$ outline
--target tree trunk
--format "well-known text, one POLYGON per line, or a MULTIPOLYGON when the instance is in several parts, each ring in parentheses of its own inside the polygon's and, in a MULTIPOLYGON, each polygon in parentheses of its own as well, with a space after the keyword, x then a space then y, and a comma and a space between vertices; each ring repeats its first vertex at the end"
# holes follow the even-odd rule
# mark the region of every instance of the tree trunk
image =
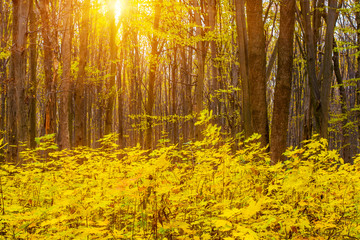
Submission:
POLYGON ((254 132, 261 135, 261 143, 264 148, 269 144, 269 132, 267 112, 266 91, 266 57, 265 46, 264 25, 262 17, 262 0, 247 0, 247 15, 248 37, 249 42, 248 45, 248 55, 249 77, 249 85, 250 105, 253 129, 254 132))
POLYGON ((109 48, 110 54, 110 76, 107 82, 107 104, 105 114, 105 135, 109 134, 113 131, 112 126, 113 126, 114 110, 114 106, 116 93, 115 78, 116 67, 117 49, 115 41, 116 35, 115 13, 113 9, 109 9, 108 13, 109 23, 109 40, 110 44, 109 48))
POLYGON ((83 14, 81 22, 80 31, 80 40, 79 65, 78 76, 76 84, 76 88, 74 93, 75 97, 75 147, 82 146, 86 144, 86 115, 84 83, 86 79, 86 73, 85 68, 87 63, 88 47, 89 16, 90 4, 90 0, 85 0, 83 4, 84 5, 83 10, 83 14))
POLYGON ((27 30, 29 7, 29 0, 13 0, 13 46, 12 50, 13 62, 13 68, 15 81, 16 93, 16 105, 17 137, 19 142, 26 142, 29 140, 28 109, 29 106, 27 93, 26 70, 26 52, 27 34, 27 30))
POLYGON ((29 45, 30 51, 29 61, 30 67, 29 66, 30 74, 30 89, 29 93, 30 103, 29 115, 30 125, 30 148, 36 148, 36 143, 35 139, 36 135, 36 105, 37 83, 36 73, 37 67, 37 20, 35 10, 35 0, 30 0, 30 38, 30 47, 29 45))
POLYGON ((316 49, 314 43, 314 37, 313 30, 311 25, 310 16, 310 9, 309 0, 301 0, 301 8, 303 15, 303 22, 305 35, 305 39, 307 50, 307 66, 310 88, 311 104, 315 119, 315 131, 319 132, 321 123, 320 117, 321 113, 320 98, 320 84, 317 77, 316 72, 316 49))
MULTIPOLYGON (((177 50, 178 46, 174 45, 174 55, 173 62, 171 66, 171 72, 172 86, 172 90, 171 94, 172 98, 171 104, 171 114, 174 118, 177 114, 177 90, 178 92, 177 85, 177 75, 178 77, 177 70, 178 69, 177 50)), ((179 140, 178 131, 179 122, 175 118, 171 129, 172 133, 172 137, 173 141, 171 141, 175 144, 177 144, 179 140)))
POLYGON ((271 161, 273 165, 280 161, 284 161, 285 159, 284 155, 281 155, 285 152, 287 145, 287 141, 288 125, 291 89, 293 62, 293 44, 295 25, 295 0, 285 0, 281 2, 280 11, 280 30, 278 42, 278 64, 277 75, 274 98, 274 104, 271 133, 271 161))
MULTIPOLYGON (((357 49, 357 57, 356 78, 360 78, 360 10, 358 9, 355 13, 356 21, 357 43, 356 43, 358 48, 357 49)), ((356 101, 356 105, 359 106, 360 106, 360 81, 357 81, 356 92, 357 92, 356 101)), ((358 141, 360 144, 360 138, 359 140, 360 134, 360 125, 359 123, 357 131, 358 133, 358 141)), ((354 4, 358 7, 360 6, 360 0, 354 0, 354 4)), ((356 116, 357 121, 360 121, 360 111, 358 110, 356 116)))
POLYGON ((63 20, 64 24, 62 45, 61 48, 61 52, 62 62, 63 66, 62 79, 60 87, 61 94, 60 94, 59 117, 59 128, 58 143, 60 149, 70 149, 69 122, 69 101, 71 81, 71 13, 71 0, 64 0, 63 20))
POLYGON ((242 118, 245 135, 246 138, 250 137, 253 132, 251 117, 250 100, 249 88, 248 71, 248 53, 247 51, 248 47, 246 26, 245 15, 245 4, 244 0, 235 0, 236 14, 237 45, 238 43, 239 52, 240 74, 242 90, 242 118))
MULTIPOLYGON (((159 41, 157 36, 154 33, 151 42, 151 52, 149 72, 148 74, 149 78, 149 82, 147 96, 148 97, 146 107, 146 113, 147 127, 146 132, 145 149, 151 149, 152 145, 152 117, 155 100, 155 83, 157 74, 158 60, 158 45, 159 41)), ((161 11, 162 7, 162 0, 155 4, 155 16, 154 20, 153 31, 157 31, 159 28, 161 11)))
MULTIPOLYGON (((219 84, 218 83, 219 79, 218 62, 216 59, 218 54, 217 51, 217 44, 215 40, 211 40, 210 42, 211 56, 211 76, 210 89, 210 93, 214 96, 213 100, 214 101, 210 103, 211 107, 210 109, 213 110, 213 114, 216 115, 220 114, 220 103, 217 97, 216 96, 216 92, 219 88, 219 84)), ((209 30, 213 32, 214 32, 214 36, 216 34, 215 29, 216 21, 217 9, 216 4, 217 4, 216 0, 209 0, 208 12, 209 20, 209 30)))
MULTIPOLYGON (((7 92, 6 87, 7 87, 6 80, 8 76, 7 71, 7 66, 9 58, 4 58, 0 60, 0 86, 1 90, 0 95, 0 104, 1 109, 0 116, 0 139, 4 139, 6 135, 6 126, 5 128, 7 114, 6 107, 7 92)), ((9 15, 9 6, 6 1, 0 1, 0 48, 5 49, 7 42, 9 38, 9 32, 7 26, 9 15)), ((0 151, 0 161, 3 161, 5 159, 4 152, 4 147, 0 151)))
POLYGON ((42 26, 41 28, 43 41, 43 63, 44 69, 46 94, 45 113, 44 122, 45 134, 50 134, 56 132, 56 89, 55 85, 56 77, 56 69, 53 70, 54 63, 53 56, 53 49, 52 45, 51 36, 49 16, 49 0, 44 0, 39 2, 42 26))
MULTIPOLYGON (((198 117, 200 113, 203 109, 203 94, 204 90, 205 68, 205 62, 206 52, 203 40, 198 40, 197 45, 196 52, 196 56, 198 68, 197 73, 197 78, 195 92, 195 112, 198 117)), ((194 10, 195 22, 197 26, 196 27, 196 34, 200 39, 203 34, 201 18, 200 14, 201 10, 199 5, 198 0, 193 0, 193 4, 196 9, 194 10)), ((195 139, 198 140, 201 138, 202 125, 197 125, 196 127, 195 125, 195 139)))
POLYGON ((350 114, 348 111, 347 105, 348 99, 345 89, 344 84, 340 70, 339 61, 340 57, 339 55, 339 51, 335 49, 337 49, 337 45, 335 39, 333 41, 334 53, 332 58, 334 66, 334 70, 337 82, 339 86, 340 98, 341 112, 344 118, 345 115, 344 121, 343 119, 342 122, 342 144, 341 142, 342 148, 342 156, 344 160, 345 163, 351 163, 351 159, 350 136, 349 126, 346 126, 348 122, 348 118, 350 114))
POLYGON ((123 96, 125 92, 124 90, 125 82, 125 74, 123 74, 122 67, 122 62, 121 62, 119 63, 118 64, 118 90, 118 123, 118 128, 119 140, 118 138, 120 148, 123 148, 125 144, 124 141, 124 120, 125 122, 124 115, 124 101, 123 96))
POLYGON ((336 14, 337 6, 337 0, 329 0, 329 5, 327 17, 327 24, 325 40, 325 51, 323 59, 324 67, 322 78, 321 97, 321 116, 320 135, 324 138, 328 138, 328 127, 329 117, 330 95, 331 85, 333 73, 332 66, 332 55, 334 34, 334 30, 337 18, 337 12, 336 14))

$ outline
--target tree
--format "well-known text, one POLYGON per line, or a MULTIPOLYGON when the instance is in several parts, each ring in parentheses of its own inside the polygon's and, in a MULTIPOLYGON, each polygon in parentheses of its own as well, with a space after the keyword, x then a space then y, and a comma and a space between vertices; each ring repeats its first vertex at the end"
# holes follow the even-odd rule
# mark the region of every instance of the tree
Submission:
POLYGON ((71 22, 72 0, 66 0, 62 3, 64 4, 63 17, 63 34, 61 50, 62 64, 62 75, 60 87, 61 92, 60 96, 59 115, 59 125, 58 142, 60 149, 70 149, 69 122, 69 96, 71 80, 71 22))
POLYGON ((311 25, 310 12, 310 6, 308 0, 302 0, 301 3, 301 7, 303 18, 304 31, 305 39, 307 54, 306 53, 307 59, 307 71, 308 75, 311 94, 311 103, 314 117, 315 121, 315 131, 320 132, 320 126, 321 122, 320 117, 320 108, 321 110, 320 101, 320 85, 316 73, 316 50, 314 40, 314 33, 313 29, 311 25))
POLYGON ((332 59, 333 48, 334 32, 337 16, 336 10, 337 8, 337 0, 329 0, 328 3, 327 23, 325 39, 325 50, 323 60, 323 69, 321 91, 320 99, 321 101, 321 122, 320 133, 321 137, 326 138, 328 137, 329 108, 330 104, 330 92, 333 74, 332 59))
MULTIPOLYGON (((205 46, 205 42, 202 40, 198 40, 196 44, 196 48, 197 70, 196 80, 195 97, 195 113, 198 114, 203 110, 203 99, 205 75, 205 61, 207 50, 205 46)), ((197 0, 193 0, 193 5, 195 8, 194 12, 194 16, 196 27, 196 36, 201 39, 203 37, 203 33, 201 17, 200 13, 201 11, 201 7, 197 0)), ((200 139, 201 135, 202 125, 195 126, 195 139, 200 139)))
MULTIPOLYGON (((7 52, 7 55, 3 57, 0 57, 0 85, 1 89, 0 96, 1 106, 0 104, 1 109, 0 114, 0 139, 6 139, 6 126, 7 121, 6 119, 8 116, 6 109, 9 102, 6 100, 8 91, 7 90, 8 69, 9 61, 9 51, 6 51, 7 42, 10 36, 10 27, 8 24, 10 13, 10 7, 7 1, 0 1, 0 48, 2 52, 7 52)), ((4 151, 3 147, 0 151, 0 161, 5 159, 4 151)), ((8 137, 8 141, 12 139, 8 137)))
POLYGON ((153 33, 151 41, 151 47, 150 64, 148 76, 148 83, 149 81, 147 93, 146 116, 146 121, 147 125, 146 132, 145 149, 150 149, 152 146, 152 119, 153 109, 155 101, 155 93, 154 91, 157 74, 158 60, 159 53, 158 47, 159 41, 156 30, 158 31, 160 23, 160 19, 162 7, 162 0, 155 4, 155 8, 153 28, 153 33))
POLYGON ((37 20, 35 10, 35 0, 30 0, 30 13, 29 11, 30 19, 29 25, 30 37, 29 47, 30 49, 29 57, 30 73, 30 88, 29 95, 30 101, 29 118, 30 122, 29 127, 30 143, 30 147, 35 148, 36 146, 36 142, 35 140, 37 127, 36 124, 36 115, 37 111, 36 109, 37 79, 36 75, 37 67, 37 20))
POLYGON ((56 43, 52 43, 57 39, 52 39, 53 35, 50 28, 49 0, 39 1, 39 9, 41 17, 41 22, 42 26, 41 29, 41 33, 43 40, 43 61, 45 82, 46 94, 47 98, 46 99, 45 107, 44 126, 45 134, 51 134, 56 132, 56 80, 57 76, 56 69, 54 69, 54 59, 53 48, 56 43))
MULTIPOLYGON (((28 104, 26 100, 27 95, 26 72, 26 54, 27 30, 29 6, 29 1, 25 0, 13 0, 13 31, 12 36, 13 40, 12 57, 12 66, 11 70, 12 80, 9 87, 9 93, 11 93, 9 103, 9 110, 11 111, 9 121, 12 121, 10 131, 11 144, 17 145, 18 149, 20 147, 19 142, 24 142, 28 141, 29 132, 28 123, 28 104)), ((17 155, 17 149, 11 153, 13 160, 17 155)))
POLYGON ((249 82, 249 95, 251 115, 252 124, 254 133, 258 133, 261 134, 261 143, 264 148, 269 144, 269 132, 267 111, 266 92, 266 57, 265 46, 264 25, 262 17, 262 0, 248 0, 246 10, 247 14, 248 48, 248 56, 249 74, 248 78, 249 82))
POLYGON ((284 161, 285 157, 281 154, 285 152, 287 145, 288 122, 291 92, 291 85, 293 73, 293 46, 295 23, 295 0, 285 0, 281 2, 280 11, 280 30, 278 42, 278 65, 276 82, 274 100, 274 106, 272 119, 271 136, 271 142, 270 146, 271 154, 271 160, 273 164, 277 163, 279 161, 284 161))
POLYGON ((88 53, 88 44, 89 18, 90 4, 90 0, 85 0, 84 3, 83 14, 81 22, 80 31, 80 44, 79 63, 78 78, 77 76, 75 95, 75 146, 82 146, 86 144, 86 116, 85 99, 84 82, 86 78, 86 71, 85 69, 87 61, 88 53))
POLYGON ((105 134, 109 134, 112 132, 114 109, 115 95, 116 91, 115 86, 115 79, 117 51, 117 47, 115 41, 116 36, 116 32, 115 13, 112 8, 114 6, 114 2, 110 1, 109 2, 108 16, 109 24, 109 42, 110 60, 109 58, 110 64, 110 74, 109 78, 107 82, 107 92, 108 90, 106 101, 107 99, 107 104, 105 114, 105 134))
POLYGON ((250 100, 249 86, 248 73, 248 46, 246 25, 245 16, 245 4, 244 0, 236 0, 235 2, 236 14, 236 18, 237 42, 239 50, 238 54, 240 67, 240 74, 242 90, 242 109, 243 107, 242 115, 242 119, 245 135, 246 138, 250 137, 253 132, 251 117, 250 100))

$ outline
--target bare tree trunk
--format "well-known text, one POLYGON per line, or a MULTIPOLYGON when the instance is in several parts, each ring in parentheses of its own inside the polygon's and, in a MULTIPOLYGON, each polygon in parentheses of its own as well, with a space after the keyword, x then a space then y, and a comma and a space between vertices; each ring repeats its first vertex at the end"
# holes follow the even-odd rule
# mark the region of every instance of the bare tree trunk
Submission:
POLYGON ((271 133, 271 161, 273 165, 280 161, 284 161, 285 159, 284 155, 281 155, 285 152, 287 145, 287 141, 288 125, 291 89, 293 62, 293 44, 295 25, 295 0, 285 0, 281 2, 280 11, 280 30, 278 42, 278 66, 274 100, 274 106, 271 133))
MULTIPOLYGON (((151 149, 152 145, 152 117, 155 100, 155 83, 157 74, 158 58, 159 53, 158 52, 158 45, 159 41, 157 36, 154 33, 151 42, 151 57, 149 71, 149 82, 147 96, 148 97, 146 107, 146 113, 147 127, 146 132, 145 149, 151 149)), ((162 0, 155 4, 155 17, 154 21, 153 30, 156 31, 159 29, 161 11, 162 7, 162 0)))
MULTIPOLYGON (((178 65, 177 50, 178 48, 175 44, 174 51, 174 56, 171 70, 172 88, 171 99, 172 97, 171 110, 171 115, 174 116, 177 114, 177 90, 178 92, 177 85, 177 73, 178 65)), ((174 121, 172 125, 172 135, 173 143, 176 144, 178 143, 179 139, 178 134, 178 130, 179 122, 175 120, 174 121)))
MULTIPOLYGON (((7 114, 6 107, 7 92, 6 85, 6 80, 8 76, 7 71, 7 65, 9 61, 9 57, 8 59, 2 58, 4 59, 0 59, 0 86, 1 90, 0 95, 0 104, 1 109, 0 116, 0 139, 4 139, 6 135, 6 130, 5 126, 7 114)), ((10 13, 9 7, 8 6, 7 1, 0 1, 0 48, 5 49, 7 42, 9 38, 9 32, 7 26, 8 20, 10 13)), ((0 161, 5 160, 4 151, 3 147, 0 151, 0 161)))
POLYGON ((27 30, 29 7, 29 0, 13 0, 13 47, 12 51, 13 61, 13 68, 15 81, 16 93, 16 105, 17 137, 19 142, 26 142, 29 140, 28 109, 29 106, 27 98, 26 66, 26 52, 27 34, 27 30))
POLYGON ((123 71, 122 70, 122 60, 119 64, 118 62, 118 79, 117 77, 118 83, 118 109, 118 122, 119 120, 118 127, 119 141, 119 145, 122 149, 123 148, 125 144, 124 141, 124 121, 125 123, 124 114, 124 101, 123 96, 125 92, 124 88, 125 84, 125 74, 122 75, 123 71))
POLYGON ((35 9, 35 0, 30 0, 30 38, 30 53, 29 60, 30 68, 29 66, 30 74, 30 89, 29 93, 30 105, 29 113, 30 127, 30 147, 35 149, 36 143, 35 139, 36 135, 36 105, 37 83, 36 73, 37 67, 37 23, 35 9))
POLYGON ((90 0, 85 0, 83 4, 84 5, 83 10, 83 14, 81 22, 80 31, 80 42, 79 65, 78 76, 76 84, 76 88, 74 93, 75 101, 75 146, 82 146, 86 144, 86 116, 84 82, 86 78, 86 73, 85 68, 87 63, 88 47, 89 18, 90 4, 90 0))
MULTIPOLYGON (((211 40, 210 42, 211 56, 212 61, 211 64, 211 74, 210 91, 209 91, 212 95, 216 96, 216 92, 219 88, 218 77, 219 79, 218 62, 216 59, 218 54, 217 51, 217 44, 215 40, 211 40)), ((216 18, 217 12, 217 4, 216 0, 209 0, 208 5, 209 26, 209 30, 215 33, 216 18)), ((220 112, 220 103, 217 97, 214 97, 212 103, 210 103, 214 115, 218 115, 220 112)))
POLYGON ((327 17, 327 26, 325 40, 325 51, 323 60, 324 68, 322 77, 321 100, 321 118, 320 135, 324 138, 328 138, 328 131, 330 96, 331 85, 333 73, 332 66, 332 55, 334 34, 334 30, 337 18, 336 9, 337 11, 337 0, 329 0, 329 5, 327 17))
POLYGON ((261 136, 261 143, 264 148, 269 144, 269 131, 267 111, 266 92, 266 57, 265 46, 264 25, 262 17, 262 0, 247 0, 247 15, 248 37, 249 42, 248 47, 249 82, 250 104, 253 129, 255 133, 259 133, 261 136))
MULTIPOLYGON (((356 78, 360 78, 360 35, 360 10, 358 9, 355 13, 356 20, 357 26, 356 24, 357 36, 357 47, 358 45, 357 54, 357 61, 356 78)), ((357 106, 360 106, 360 81, 357 81, 357 85, 356 88, 357 92, 356 97, 356 102, 357 106)), ((360 138, 359 140, 360 134, 360 125, 359 123, 357 131, 358 135, 358 141, 360 144, 360 138)), ((360 111, 357 111, 357 115, 356 118, 359 122, 360 118, 360 111)), ((360 1, 358 0, 354 0, 355 5, 360 6, 360 1)))
POLYGON ((50 134, 56 132, 56 89, 55 85, 56 77, 56 69, 53 70, 54 63, 51 36, 49 17, 49 0, 44 0, 39 2, 42 26, 41 28, 43 41, 43 62, 45 78, 46 97, 45 110, 45 117, 44 122, 45 134, 50 134))
POLYGON ((16 110, 16 90, 14 72, 13 56, 11 56, 10 69, 10 76, 8 84, 7 105, 7 114, 8 112, 7 118, 8 148, 8 157, 10 161, 16 162, 17 161, 18 153, 17 143, 18 145, 17 133, 16 110))
POLYGON ((245 16, 245 4, 244 0, 235 0, 236 13, 237 35, 237 42, 239 49, 239 54, 240 72, 242 91, 242 109, 243 107, 242 116, 243 121, 245 136, 246 138, 250 137, 253 132, 251 117, 250 98, 249 88, 248 69, 248 55, 247 48, 248 50, 247 34, 245 16))
MULTIPOLYGON (((203 95, 204 91, 205 69, 205 63, 206 51, 203 40, 198 40, 197 45, 196 52, 196 56, 198 68, 197 73, 197 82, 195 90, 195 112, 198 116, 203 109, 203 95)), ((196 27, 196 36, 201 37, 203 34, 201 18, 200 14, 201 10, 199 5, 198 0, 193 0, 193 4, 195 8, 197 8, 194 12, 196 27)), ((199 126, 195 126, 195 139, 198 140, 201 138, 202 125, 197 125, 199 126)))
POLYGON ((314 37, 310 19, 310 9, 309 0, 301 0, 301 8, 303 16, 305 39, 307 50, 307 67, 309 80, 311 101, 312 109, 314 114, 315 120, 315 131, 320 132, 320 126, 321 122, 320 117, 321 112, 320 99, 320 84, 317 77, 316 72, 316 55, 315 51, 316 51, 314 43, 314 37))
POLYGON ((61 48, 63 69, 62 75, 62 79, 60 87, 61 95, 60 94, 59 117, 59 125, 58 142, 60 149, 70 149, 69 122, 69 102, 71 79, 71 13, 71 0, 64 0, 64 11, 63 16, 64 20, 63 39, 61 48))
MULTIPOLYGON (((192 113, 192 106, 191 101, 192 103, 191 90, 191 80, 190 71, 191 67, 189 65, 188 60, 188 56, 186 53, 186 49, 182 46, 181 53, 181 77, 183 85, 183 115, 186 116, 192 113)), ((183 135, 184 141, 188 141, 191 137, 190 136, 190 129, 191 127, 189 122, 185 119, 183 123, 183 135)))
MULTIPOLYGON (((347 106, 348 98, 345 90, 343 81, 340 70, 339 61, 339 53, 337 49, 337 45, 335 39, 334 40, 334 53, 332 58, 334 66, 334 70, 337 82, 339 86, 340 96, 341 114, 342 112, 343 116, 349 116, 349 114, 347 106)), ((351 163, 350 134, 349 127, 347 126, 346 125, 348 121, 347 117, 342 121, 342 156, 344 160, 345 163, 351 163)))
POLYGON ((105 112, 105 135, 109 134, 113 131, 112 126, 113 126, 115 95, 116 97, 115 75, 116 67, 117 49, 115 41, 116 36, 115 13, 113 9, 109 9, 108 13, 109 23, 109 28, 110 36, 109 34, 110 48, 110 76, 107 82, 107 104, 105 112))
POLYGON ((105 33, 102 33, 99 39, 97 57, 96 63, 99 70, 98 76, 97 77, 103 81, 97 81, 95 89, 97 97, 95 101, 96 108, 95 127, 95 141, 94 143, 95 147, 99 147, 101 145, 96 141, 102 138, 104 134, 104 127, 103 120, 105 101, 103 97, 99 97, 103 95, 104 83, 104 75, 105 69, 102 56, 103 55, 105 38, 105 33))

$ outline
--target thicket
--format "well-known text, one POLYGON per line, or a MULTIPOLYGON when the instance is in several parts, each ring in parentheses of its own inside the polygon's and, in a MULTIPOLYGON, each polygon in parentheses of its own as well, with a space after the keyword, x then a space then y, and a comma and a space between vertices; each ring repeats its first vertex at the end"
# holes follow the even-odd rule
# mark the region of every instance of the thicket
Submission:
POLYGON ((360 199, 360 157, 356 158, 353 165, 344 164, 336 151, 329 151, 326 140, 316 137, 304 142, 302 149, 290 149, 285 153, 288 161, 271 166, 269 155, 260 146, 256 136, 239 142, 223 138, 219 127, 212 125, 205 116, 204 140, 186 143, 182 146, 172 145, 165 140, 161 141, 156 149, 151 152, 143 150, 139 147, 120 149, 116 143, 116 134, 109 135, 100 141, 102 146, 97 149, 83 147, 65 151, 57 151, 50 135, 38 139, 38 148, 22 152, 21 157, 24 163, 21 167, 3 163, 0 170, 0 238, 7 239, 227 239, 360 239, 359 203, 360 199), (234 152, 233 144, 239 144, 240 150, 234 152))

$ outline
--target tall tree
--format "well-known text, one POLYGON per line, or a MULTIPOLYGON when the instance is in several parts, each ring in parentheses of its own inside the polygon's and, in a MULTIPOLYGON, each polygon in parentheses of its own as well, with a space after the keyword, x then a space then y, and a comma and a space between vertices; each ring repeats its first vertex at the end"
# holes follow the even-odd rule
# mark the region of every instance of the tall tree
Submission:
POLYGON ((152 146, 152 117, 155 100, 155 83, 157 75, 158 60, 159 54, 158 49, 159 39, 156 31, 158 31, 160 23, 160 19, 162 7, 162 0, 155 3, 155 8, 153 30, 153 35, 151 41, 151 54, 149 71, 148 75, 149 80, 148 80, 147 101, 146 107, 147 123, 146 135, 145 146, 146 149, 150 149, 152 146))
POLYGON ((293 59, 293 45, 295 25, 295 0, 282 0, 280 7, 280 30, 278 42, 278 64, 274 100, 274 106, 272 119, 271 136, 271 142, 270 146, 271 150, 271 160, 273 164, 286 159, 282 154, 286 150, 287 144, 288 122, 291 92, 291 90, 293 59))
MULTIPOLYGON (((19 148, 19 141, 23 142, 28 141, 29 132, 28 123, 28 104, 26 100, 26 56, 27 30, 29 6, 29 0, 13 0, 13 23, 12 21, 13 31, 12 35, 13 41, 11 67, 11 82, 9 86, 9 111, 11 111, 9 115, 9 121, 12 121, 9 131, 10 137, 9 143, 17 145, 19 148)), ((16 158, 18 149, 13 149, 11 158, 16 158)))
POLYGON ((16 92, 16 113, 18 133, 18 141, 28 141, 28 134, 29 130, 28 121, 28 102, 26 101, 27 95, 26 68, 26 52, 27 34, 27 30, 29 7, 30 0, 13 0, 13 53, 13 68, 15 80, 16 92))
MULTIPOLYGON (((8 70, 7 66, 9 65, 9 56, 0 58, 0 86, 1 90, 0 95, 0 99, 1 103, 0 108, 1 108, 0 115, 0 139, 5 139, 6 135, 6 122, 7 124, 6 117, 7 117, 6 104, 8 104, 7 100, 7 86, 6 81, 8 77, 8 70)), ((0 1, 0 49, 5 50, 10 33, 9 28, 8 22, 10 11, 8 1, 0 1)), ((3 147, 0 151, 0 160, 5 159, 3 147)))
POLYGON ((245 4, 244 0, 235 0, 236 16, 236 20, 237 42, 239 50, 238 56, 240 67, 240 74, 242 90, 242 120, 246 139, 253 133, 251 117, 250 100, 249 88, 248 71, 248 54, 247 50, 248 46, 247 37, 246 23, 245 16, 245 4))
MULTIPOLYGON (((196 36, 201 39, 197 41, 196 51, 197 67, 197 73, 195 93, 195 113, 198 114, 203 110, 203 104, 205 77, 205 66, 206 50, 205 43, 202 39, 204 30, 203 32, 201 17, 201 6, 197 0, 193 0, 193 4, 195 8, 194 15, 196 27, 196 36)), ((198 124, 195 128, 195 139, 201 139, 201 134, 202 126, 198 124)))
POLYGON ((320 84, 317 77, 316 72, 316 48, 314 40, 314 33, 313 28, 311 24, 310 13, 310 5, 309 0, 304 0, 299 3, 301 3, 301 7, 303 18, 304 31, 307 54, 306 56, 307 58, 307 71, 309 79, 310 91, 311 100, 310 100, 312 108, 315 121, 315 131, 320 132, 320 126, 321 122, 320 117, 321 113, 320 98, 320 84))
POLYGON ((90 0, 85 0, 83 3, 83 15, 81 20, 80 31, 79 69, 74 93, 75 97, 75 146, 82 146, 86 144, 86 116, 85 99, 84 82, 86 78, 86 73, 85 68, 87 63, 88 51, 89 14, 90 8, 90 0))
POLYGON ((29 117, 30 123, 30 147, 36 147, 36 142, 35 140, 37 127, 36 124, 36 105, 37 83, 37 79, 36 75, 37 67, 37 21, 35 9, 35 0, 30 0, 30 21, 29 25, 30 35, 29 47, 30 51, 29 55, 30 85, 29 97, 30 101, 29 117))
POLYGON ((108 13, 109 23, 109 40, 110 60, 109 58, 110 64, 110 74, 109 78, 107 82, 107 104, 105 114, 105 134, 110 134, 112 131, 114 113, 115 93, 116 93, 115 82, 117 50, 117 48, 115 40, 116 36, 116 31, 115 12, 113 8, 115 2, 110 0, 109 5, 108 13))
POLYGON ((54 57, 53 50, 52 33, 50 27, 49 0, 39 1, 39 7, 41 18, 42 27, 41 28, 41 33, 43 40, 43 60, 45 83, 45 87, 46 97, 44 122, 45 134, 50 134, 56 132, 56 75, 56 69, 53 69, 54 65, 54 57))
POLYGON ((322 76, 321 97, 321 120, 320 135, 324 138, 328 137, 329 114, 330 98, 330 93, 333 76, 332 57, 333 49, 334 31, 337 18, 337 12, 336 14, 337 6, 337 0, 329 0, 328 3, 327 23, 325 39, 325 50, 323 60, 323 72, 322 76))
POLYGON ((62 3, 64 4, 63 13, 63 34, 61 50, 62 64, 62 75, 60 88, 61 94, 60 94, 59 117, 59 123, 58 142, 60 149, 70 149, 69 122, 69 102, 71 79, 71 24, 72 4, 72 0, 66 0, 62 3))
MULTIPOLYGON (((217 43, 214 39, 210 41, 211 55, 211 61, 212 59, 211 68, 211 81, 209 85, 210 85, 210 93, 216 96, 216 92, 218 90, 219 86, 219 76, 217 56, 218 54, 217 47, 217 43)), ((215 0, 209 0, 208 3, 208 12, 209 26, 209 30, 215 34, 217 6, 217 1, 215 0)), ((215 97, 212 103, 211 104, 211 110, 212 108, 214 114, 217 115, 220 113, 219 104, 219 100, 215 97)))
POLYGON ((249 94, 252 123, 254 132, 261 134, 261 141, 263 148, 269 144, 269 131, 267 111, 266 92, 266 57, 265 46, 264 25, 262 15, 262 0, 248 0, 246 9, 247 15, 248 46, 249 84, 249 94))

